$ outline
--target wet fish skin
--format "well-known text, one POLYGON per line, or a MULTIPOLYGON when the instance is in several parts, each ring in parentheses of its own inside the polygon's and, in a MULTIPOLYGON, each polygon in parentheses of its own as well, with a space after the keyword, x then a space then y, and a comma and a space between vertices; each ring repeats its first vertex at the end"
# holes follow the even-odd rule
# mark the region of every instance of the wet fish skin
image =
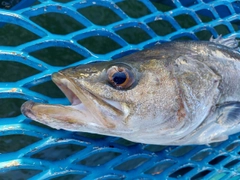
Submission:
POLYGON ((235 49, 237 45, 235 38, 222 39, 221 37, 210 42, 200 41, 178 42, 172 42, 156 45, 153 47, 113 61, 93 64, 83 65, 66 69, 52 75, 52 79, 66 95, 72 104, 71 106, 54 105, 50 105, 31 102, 26 102, 21 109, 24 115, 34 120, 57 129, 64 129, 72 131, 80 131, 120 137, 136 142, 151 144, 172 145, 205 144, 226 140, 229 135, 240 131, 240 105, 240 85, 237 83, 240 79, 240 55, 235 49), (114 66, 129 69, 134 76, 134 81, 132 85, 125 89, 113 86, 109 81, 108 69, 114 66))

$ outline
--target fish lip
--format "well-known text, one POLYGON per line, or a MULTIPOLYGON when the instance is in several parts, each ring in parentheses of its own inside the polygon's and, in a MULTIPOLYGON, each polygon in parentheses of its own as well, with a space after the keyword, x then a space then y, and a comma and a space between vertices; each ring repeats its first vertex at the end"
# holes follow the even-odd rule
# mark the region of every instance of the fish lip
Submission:
POLYGON ((25 115, 26 116, 31 119, 35 119, 35 115, 32 111, 32 107, 36 104, 32 101, 28 101, 24 103, 23 103, 21 107, 21 113, 25 115))

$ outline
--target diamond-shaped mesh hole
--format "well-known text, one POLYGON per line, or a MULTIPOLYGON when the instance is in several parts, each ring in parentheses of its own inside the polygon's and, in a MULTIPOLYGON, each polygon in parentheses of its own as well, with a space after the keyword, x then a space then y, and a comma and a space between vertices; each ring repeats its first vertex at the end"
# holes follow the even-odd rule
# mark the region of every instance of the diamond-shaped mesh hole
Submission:
POLYGON ((215 26, 214 28, 217 32, 218 34, 225 35, 230 33, 230 32, 227 26, 223 25, 217 25, 219 26, 215 26))
POLYGON ((15 117, 21 114, 20 108, 21 106, 26 100, 15 98, 4 98, 2 99, 1 97, 0 102, 0 118, 15 117))
POLYGON ((114 23, 115 22, 120 21, 121 19, 117 14, 108 8, 107 7, 97 6, 90 6, 85 8, 79 9, 78 8, 78 12, 79 12, 95 24, 103 26, 114 23))
POLYGON ((118 49, 122 47, 121 46, 113 40, 109 38, 102 36, 92 36, 78 41, 78 43, 85 47, 89 50, 97 54, 105 54, 107 53, 118 49))
POLYGON ((220 6, 216 6, 215 8, 221 18, 224 18, 230 15, 231 15, 231 13, 228 8, 229 7, 222 5, 218 5, 220 6))
POLYGON ((36 16, 30 17, 31 20, 47 30, 52 33, 57 34, 62 34, 62 35, 77 31, 85 28, 86 27, 74 19, 69 16, 65 14, 55 13, 45 13, 47 14, 43 14, 36 16))
POLYGON ((56 98, 62 98, 66 97, 62 92, 52 81, 49 81, 44 83, 31 87, 30 89, 33 91, 40 93, 49 97, 56 98))
POLYGON ((41 49, 30 53, 30 55, 31 55, 51 65, 56 66, 65 66, 79 61, 84 59, 85 57, 70 49, 62 47, 49 47, 47 48, 41 49))
POLYGON ((136 145, 136 143, 130 141, 120 138, 113 143, 116 143, 123 146, 128 146, 126 147, 136 145))
POLYGON ((11 1, 9 0, 5 1, 1 0, 0 3, 0 8, 3 9, 3 8, 6 9, 10 9, 16 5, 21 1, 19 0, 11 0, 11 1))
POLYGON ((150 12, 150 11, 142 2, 134 0, 127 0, 129 1, 124 1, 117 3, 116 4, 129 16, 133 18, 138 18, 144 16, 151 13, 150 12))
POLYGON ((201 30, 203 31, 196 32, 195 35, 201 40, 207 40, 208 41, 212 35, 211 32, 210 32, 207 30, 201 30))
POLYGON ((175 162, 171 160, 168 160, 161 162, 156 165, 150 169, 145 172, 145 174, 156 175, 160 174, 168 168, 175 164, 175 162))
POLYGON ((81 138, 81 136, 91 139, 97 139, 95 140, 99 139, 102 139, 106 137, 107 136, 96 134, 86 133, 82 132, 79 132, 75 133, 75 136, 80 136, 81 138))
POLYGON ((231 23, 235 31, 239 31, 240 29, 240 20, 233 20, 235 21, 231 21, 231 23))
POLYGON ((185 35, 178 37, 173 39, 173 40, 180 41, 184 41, 193 40, 191 37, 187 36, 183 36, 185 35))
POLYGON ((194 155, 191 159, 191 160, 196 161, 201 161, 212 153, 213 152, 209 149, 207 150, 203 150, 194 155))
POLYGON ((189 15, 183 14, 179 15, 174 17, 174 18, 179 24, 182 28, 189 28, 194 26, 197 25, 197 24, 193 18, 189 15))
POLYGON ((208 3, 216 0, 203 0, 203 2, 208 3))
POLYGON ((20 80, 38 73, 39 71, 33 68, 21 63, 9 61, 0 61, 0 70, 1 74, 0 78, 0 82, 14 82, 20 80))
POLYGON ((213 148, 217 147, 222 144, 222 142, 217 142, 209 144, 209 145, 213 148))
POLYGON ((240 160, 238 159, 236 159, 230 162, 223 166, 226 168, 230 169, 240 162, 240 160))
POLYGON ((56 2, 67 3, 72 1, 74 0, 52 0, 56 2))
POLYGON ((17 46, 27 42, 32 41, 40 38, 38 36, 30 31, 20 26, 13 24, 6 24, 2 27, 0 27, 0 45, 3 46, 17 46))
POLYGON ((174 178, 181 178, 179 177, 183 178, 182 177, 193 169, 195 168, 191 166, 186 166, 188 167, 184 167, 179 169, 170 175, 169 177, 174 178))
POLYGON ((196 13, 198 16, 202 21, 203 22, 209 22, 215 19, 215 18, 212 13, 211 11, 205 9, 201 9, 203 10, 196 11, 196 13))
POLYGON ((210 165, 214 165, 218 164, 222 161, 227 157, 226 155, 223 155, 219 156, 210 161, 209 162, 210 165))
POLYGON ((191 151, 194 147, 195 146, 179 146, 179 147, 173 150, 173 152, 172 150, 170 154, 175 157, 179 157, 184 155, 191 151))
POLYGON ((72 175, 66 175, 54 178, 50 179, 53 180, 78 180, 82 179, 87 175, 70 174, 72 175))
POLYGON ((94 167, 102 165, 114 159, 120 155, 121 154, 117 152, 113 152, 109 151, 107 152, 101 152, 97 153, 97 152, 94 154, 82 160, 77 164, 80 164, 82 165, 94 167))
POLYGON ((40 140, 39 138, 31 136, 26 135, 22 135, 18 134, 19 135, 13 135, 1 136, 0 139, 0 145, 1 143, 0 149, 0 153, 8 153, 17 151, 27 146, 40 140))
POLYGON ((32 6, 37 5, 42 3, 38 0, 34 0, 36 1, 32 4, 32 6))
POLYGON ((176 8, 175 4, 171 1, 162 1, 158 0, 160 1, 153 0, 152 3, 159 11, 166 12, 172 10, 176 8), (168 2, 167 4, 164 2, 168 2))
POLYGON ((159 21, 155 21, 148 23, 148 26, 158 35, 163 36, 171 33, 176 31, 176 30, 172 25, 172 24, 165 20, 157 20, 159 21))
POLYGON ((145 163, 148 159, 146 158, 140 157, 136 157, 136 158, 126 161, 115 167, 113 168, 116 170, 126 171, 130 171, 137 168, 138 167, 145 163))
POLYGON ((119 35, 130 44, 138 44, 145 41, 150 39, 151 37, 143 30, 139 28, 135 28, 131 27, 130 28, 126 28, 115 32, 119 35))
POLYGON ((233 1, 232 5, 236 13, 239 14, 240 12, 240 5, 238 4, 240 4, 238 0, 234 2, 233 1))
POLYGON ((197 2, 196 0, 188 0, 186 1, 181 1, 181 4, 186 7, 189 7, 198 3, 197 2))
POLYGON ((153 152, 159 152, 166 148, 166 146, 152 145, 150 145, 146 147, 143 149, 153 152))
POLYGON ((213 171, 210 170, 205 170, 195 175, 190 179, 192 180, 201 180, 202 179, 211 172, 213 171))
POLYGON ((49 148, 43 150, 31 156, 32 158, 43 159, 43 160, 56 161, 65 159, 70 156, 74 154, 79 151, 83 150, 86 147, 82 146, 73 144, 64 144, 62 145, 56 145, 49 148))
POLYGON ((236 142, 234 143, 233 143, 229 145, 225 148, 226 150, 226 151, 230 152, 234 150, 235 148, 239 147, 240 142, 236 142))
POLYGON ((24 180, 28 179, 41 172, 40 170, 26 169, 21 169, 17 170, 14 170, 5 172, 1 172, 0 175, 0 179, 3 180, 24 180))

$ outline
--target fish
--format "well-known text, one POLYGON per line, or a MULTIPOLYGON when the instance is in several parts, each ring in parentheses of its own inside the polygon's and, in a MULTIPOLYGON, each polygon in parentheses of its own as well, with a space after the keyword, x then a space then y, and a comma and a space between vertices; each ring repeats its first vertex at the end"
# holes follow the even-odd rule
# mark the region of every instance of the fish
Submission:
POLYGON ((151 47, 114 60, 76 66, 64 69, 52 74, 52 80, 68 98, 70 105, 40 103, 27 100, 21 107, 21 113, 28 118, 56 129, 61 129, 76 132, 85 132, 123 138, 136 143, 163 145, 197 145, 208 144, 227 140, 229 136, 240 131, 240 54, 238 50, 238 40, 234 36, 226 38, 220 36, 215 39, 211 38, 210 41, 177 41, 158 43, 151 47))

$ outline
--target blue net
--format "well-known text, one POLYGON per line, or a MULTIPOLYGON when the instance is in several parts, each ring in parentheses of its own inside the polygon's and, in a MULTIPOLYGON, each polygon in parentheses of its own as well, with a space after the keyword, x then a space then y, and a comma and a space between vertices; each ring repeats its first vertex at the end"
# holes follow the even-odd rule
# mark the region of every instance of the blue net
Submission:
POLYGON ((0 173, 0 179, 153 179, 210 179, 214 180, 225 179, 235 180, 240 179, 240 159, 239 134, 234 135, 224 142, 201 146, 160 146, 139 144, 116 138, 84 133, 76 133, 59 130, 55 130, 27 119, 21 115, 19 110, 22 103, 27 100, 40 102, 68 104, 69 102, 51 81, 51 74, 66 67, 99 61, 109 61, 151 46, 157 42, 192 39, 197 40, 207 40, 212 36, 217 37, 220 33, 224 36, 235 35, 239 38, 240 12, 240 2, 236 0, 217 1, 213 0, 159 0, 151 1, 141 0, 137 1, 109 0, 71 0, 21 0, 17 1, 0 1, 0 73, 0 173))

